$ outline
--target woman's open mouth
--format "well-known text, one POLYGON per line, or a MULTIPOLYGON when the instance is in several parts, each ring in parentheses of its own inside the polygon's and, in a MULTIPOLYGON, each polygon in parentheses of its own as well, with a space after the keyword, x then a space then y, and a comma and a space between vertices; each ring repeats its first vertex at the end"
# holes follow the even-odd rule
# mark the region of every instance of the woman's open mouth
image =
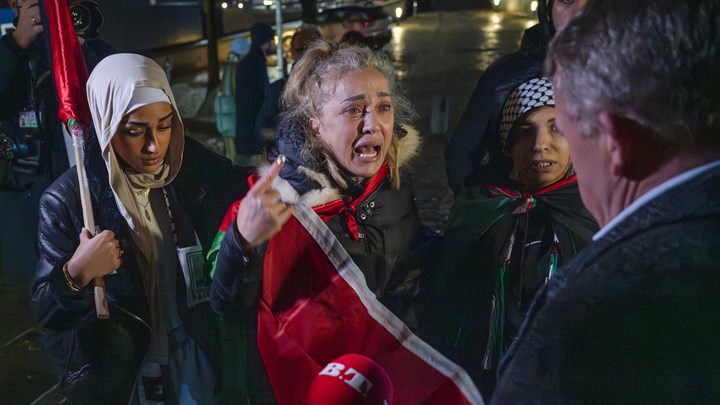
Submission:
POLYGON ((380 145, 376 145, 369 143, 364 143, 366 144, 356 146, 354 149, 354 154, 361 159, 366 160, 372 160, 376 158, 379 154, 381 149, 380 145))
POLYGON ((542 173, 544 172, 548 172, 552 170, 552 166, 556 163, 555 162, 547 160, 539 160, 537 161, 533 161, 531 164, 531 168, 536 172, 542 173))

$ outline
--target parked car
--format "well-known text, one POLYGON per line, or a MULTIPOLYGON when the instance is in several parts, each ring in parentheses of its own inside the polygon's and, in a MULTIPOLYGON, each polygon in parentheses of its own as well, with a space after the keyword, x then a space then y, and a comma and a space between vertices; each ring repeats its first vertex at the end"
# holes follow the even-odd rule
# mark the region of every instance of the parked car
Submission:
POLYGON ((365 6, 361 5, 347 5, 319 10, 317 17, 317 26, 324 38, 332 42, 348 41, 355 42, 361 42, 375 49, 379 49, 391 41, 392 33, 392 17, 385 12, 380 6, 372 5, 365 6))

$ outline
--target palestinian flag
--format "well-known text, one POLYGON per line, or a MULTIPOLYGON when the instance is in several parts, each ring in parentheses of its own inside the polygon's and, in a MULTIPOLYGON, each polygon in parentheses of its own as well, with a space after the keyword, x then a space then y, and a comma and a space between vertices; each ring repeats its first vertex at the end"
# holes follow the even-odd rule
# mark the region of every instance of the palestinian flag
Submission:
POLYGON ((482 398, 465 371, 414 335, 407 326, 378 301, 373 293, 368 289, 363 275, 332 232, 312 209, 302 204, 298 204, 293 217, 284 225, 283 230, 270 240, 265 258, 258 323, 258 345, 277 400, 281 404, 303 403, 314 377, 333 359, 349 353, 363 355, 378 363, 389 375, 393 385, 395 404, 483 404, 482 398))
POLYGON ((208 262, 211 263, 210 277, 214 279, 214 275, 217 257, 220 247, 229 227, 234 223, 239 207, 241 199, 239 199, 233 202, 226 212, 221 223, 218 228, 218 231, 209 249, 206 257, 208 262))

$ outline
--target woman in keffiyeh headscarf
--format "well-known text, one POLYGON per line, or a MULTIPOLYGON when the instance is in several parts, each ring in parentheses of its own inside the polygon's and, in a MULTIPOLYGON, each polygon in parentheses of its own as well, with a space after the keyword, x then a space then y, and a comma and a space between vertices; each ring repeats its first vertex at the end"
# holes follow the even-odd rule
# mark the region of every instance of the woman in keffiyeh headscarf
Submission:
POLYGON ((244 173, 236 173, 229 161, 211 152, 185 136, 177 106, 163 70, 152 60, 136 54, 117 54, 104 59, 94 70, 87 83, 87 93, 95 130, 86 142, 85 163, 97 230, 84 229, 78 193, 79 187, 74 168, 67 172, 47 189, 41 200, 39 232, 40 254, 33 291, 33 302, 37 315, 45 329, 52 331, 73 331, 75 335, 64 385, 71 403, 154 401, 158 403, 213 403, 220 388, 216 347, 216 319, 209 310, 207 272, 202 258, 225 209, 242 191, 244 173), (110 320, 95 320, 91 280, 104 275, 110 311, 110 320))
POLYGON ((455 201, 446 234, 435 264, 428 307, 433 314, 427 328, 428 338, 443 352, 466 368, 488 399, 494 387, 496 366, 521 326, 526 312, 536 292, 558 269, 561 264, 576 255, 598 229, 597 224, 583 205, 579 194, 567 141, 555 126, 555 106, 552 84, 544 78, 534 78, 522 84, 511 92, 505 103, 499 129, 505 152, 513 161, 514 168, 511 177, 501 184, 487 184, 468 187, 455 201))

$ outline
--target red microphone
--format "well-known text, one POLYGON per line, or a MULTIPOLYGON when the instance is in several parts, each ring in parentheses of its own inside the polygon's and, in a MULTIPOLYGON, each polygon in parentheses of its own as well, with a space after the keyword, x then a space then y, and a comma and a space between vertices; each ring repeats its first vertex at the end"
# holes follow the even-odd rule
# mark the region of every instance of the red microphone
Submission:
POLYGON ((325 366, 314 379, 310 387, 307 399, 307 405, 392 405, 393 387, 390 378, 385 370, 378 364, 368 357, 356 354, 348 354, 337 358, 325 366))

